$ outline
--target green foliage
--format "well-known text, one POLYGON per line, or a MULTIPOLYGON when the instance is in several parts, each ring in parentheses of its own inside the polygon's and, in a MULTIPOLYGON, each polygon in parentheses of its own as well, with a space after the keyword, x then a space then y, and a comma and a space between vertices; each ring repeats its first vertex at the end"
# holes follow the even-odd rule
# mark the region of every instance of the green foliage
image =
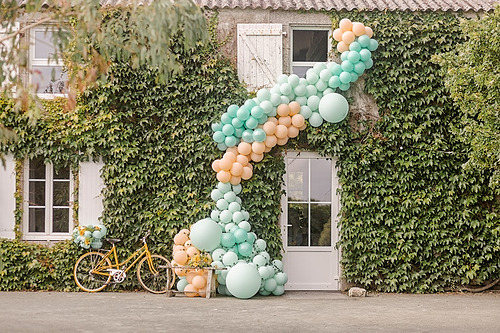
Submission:
POLYGON ((342 144, 339 150, 324 131, 314 133, 316 149, 326 155, 339 155, 342 209, 340 236, 343 272, 348 281, 381 291, 398 292, 434 292, 467 284, 480 284, 499 275, 500 255, 498 202, 487 183, 488 173, 483 171, 463 170, 461 166, 465 161, 467 148, 452 131, 452 127, 460 127, 458 113, 444 85, 443 78, 438 69, 430 60, 433 55, 450 51, 463 40, 456 15, 439 13, 375 12, 332 14, 334 21, 346 16, 372 27, 381 46, 373 55, 375 65, 366 75, 366 91, 376 99, 381 119, 361 133, 349 133, 350 140, 342 144))
POLYGON ((50 248, 41 245, 28 243, 20 241, 0 239, 0 290, 6 291, 23 290, 50 290, 73 291, 77 289, 73 279, 72 272, 75 261, 83 252, 68 241, 59 243, 50 248))
POLYGON ((469 38, 457 45, 455 50, 437 58, 438 63, 442 64, 445 77, 445 85, 450 90, 451 96, 462 112, 460 125, 456 128, 455 132, 462 140, 466 144, 471 146, 468 156, 467 167, 493 171, 490 181, 490 186, 500 193, 500 96, 500 6, 497 5, 495 11, 478 20, 463 20, 461 26, 464 35, 469 38))

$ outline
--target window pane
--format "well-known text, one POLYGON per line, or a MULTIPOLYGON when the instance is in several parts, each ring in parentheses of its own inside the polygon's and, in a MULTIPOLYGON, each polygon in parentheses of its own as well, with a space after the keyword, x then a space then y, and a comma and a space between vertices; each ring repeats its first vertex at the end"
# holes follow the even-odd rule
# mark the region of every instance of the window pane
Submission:
POLYGON ((332 169, 331 160, 323 159, 311 159, 311 202, 331 202, 331 197, 332 169))
POLYGON ((299 76, 300 77, 306 77, 306 73, 308 69, 312 68, 312 66, 293 66, 292 70, 293 74, 295 74, 299 76))
POLYGON ((288 246, 308 246, 308 204, 288 204, 288 246))
POLYGON ((29 205, 32 206, 45 206, 45 181, 30 181, 29 184, 29 205))
POLYGON ((53 232, 69 232, 69 208, 54 208, 53 211, 53 232))
POLYGON ((304 159, 288 159, 288 184, 287 182, 288 199, 290 201, 307 201, 309 196, 308 191, 309 183, 308 160, 304 159))
POLYGON ((29 232, 45 232, 45 209, 43 208, 29 208, 29 232))
POLYGON ((32 179, 45 179, 45 166, 43 158, 38 157, 40 158, 35 158, 29 161, 29 178, 32 179))
POLYGON ((324 62, 327 60, 328 44, 328 31, 324 30, 293 30, 293 61, 324 62))
POLYGON ((331 246, 331 204, 311 204, 311 246, 331 246))
POLYGON ((70 178, 70 171, 69 167, 64 167, 57 170, 54 169, 54 179, 64 179, 69 180, 70 178))
POLYGON ((32 66, 33 73, 32 78, 32 82, 36 89, 36 93, 47 93, 62 94, 66 91, 65 87, 68 80, 67 73, 64 71, 62 66, 32 66))
POLYGON ((53 206, 69 206, 69 181, 54 181, 53 186, 53 206))
POLYGON ((35 59, 45 59, 52 58, 55 52, 53 41, 53 33, 50 31, 35 31, 35 40, 34 44, 35 52, 35 59))

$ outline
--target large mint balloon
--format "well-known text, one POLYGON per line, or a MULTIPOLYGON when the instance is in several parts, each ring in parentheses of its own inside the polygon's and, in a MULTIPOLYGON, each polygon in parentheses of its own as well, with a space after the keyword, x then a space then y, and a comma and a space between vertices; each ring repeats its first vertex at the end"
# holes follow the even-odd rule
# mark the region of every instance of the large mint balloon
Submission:
POLYGON ((341 95, 337 93, 332 93, 322 97, 319 104, 319 112, 322 118, 327 121, 332 123, 336 123, 340 122, 345 119, 348 113, 349 107, 347 100, 341 95))
POLYGON ((210 218, 206 218, 197 222, 193 225, 191 229, 190 236, 192 243, 195 247, 202 251, 211 251, 215 249, 219 246, 221 240, 222 232, 219 224, 210 218))
POLYGON ((241 299, 247 299, 253 297, 259 291, 261 282, 261 277, 257 270, 254 266, 244 263, 240 262, 229 270, 226 279, 226 287, 230 292, 234 296, 241 299))

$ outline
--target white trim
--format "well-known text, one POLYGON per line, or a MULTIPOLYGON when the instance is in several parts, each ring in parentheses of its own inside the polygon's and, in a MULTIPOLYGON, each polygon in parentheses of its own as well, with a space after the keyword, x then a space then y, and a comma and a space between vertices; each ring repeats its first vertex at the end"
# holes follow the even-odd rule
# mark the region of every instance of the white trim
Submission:
POLYGON ((23 173, 23 223, 22 227, 23 235, 23 240, 30 240, 47 241, 71 239, 74 225, 73 219, 74 185, 73 173, 70 169, 69 174, 69 205, 64 207, 64 208, 68 207, 69 213, 68 232, 52 232, 52 224, 53 212, 52 208, 56 208, 60 206, 53 206, 53 182, 58 180, 53 180, 53 168, 52 164, 45 164, 45 206, 38 206, 45 208, 45 232, 29 232, 29 184, 30 180, 29 173, 29 159, 24 160, 23 173))
POLYGON ((303 30, 324 31, 328 31, 327 46, 327 51, 326 58, 325 62, 328 61, 329 55, 331 51, 332 47, 330 41, 332 37, 332 31, 331 27, 323 25, 313 26, 293 25, 289 27, 291 32, 290 45, 290 73, 293 73, 293 68, 301 66, 308 66, 313 67, 317 62, 294 61, 293 58, 294 48, 293 50, 294 44, 294 30, 303 30))

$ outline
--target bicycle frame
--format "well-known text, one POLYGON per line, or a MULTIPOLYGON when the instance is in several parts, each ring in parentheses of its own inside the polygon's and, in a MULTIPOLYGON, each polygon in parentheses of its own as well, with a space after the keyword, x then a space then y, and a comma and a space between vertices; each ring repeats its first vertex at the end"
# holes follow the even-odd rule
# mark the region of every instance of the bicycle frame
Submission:
POLYGON ((120 263, 118 256, 116 244, 113 244, 112 248, 111 248, 94 269, 90 272, 93 273, 105 276, 109 276, 113 274, 113 270, 122 270, 119 268, 128 264, 133 258, 138 257, 122 271, 126 274, 139 260, 145 256, 149 259, 147 260, 150 270, 156 274, 158 273, 152 264, 151 254, 148 248, 145 238, 143 241, 144 245, 138 249, 124 261, 120 263), (111 266, 106 264, 106 259, 109 258, 112 262, 111 266), (114 260, 111 259, 112 256, 114 260))

